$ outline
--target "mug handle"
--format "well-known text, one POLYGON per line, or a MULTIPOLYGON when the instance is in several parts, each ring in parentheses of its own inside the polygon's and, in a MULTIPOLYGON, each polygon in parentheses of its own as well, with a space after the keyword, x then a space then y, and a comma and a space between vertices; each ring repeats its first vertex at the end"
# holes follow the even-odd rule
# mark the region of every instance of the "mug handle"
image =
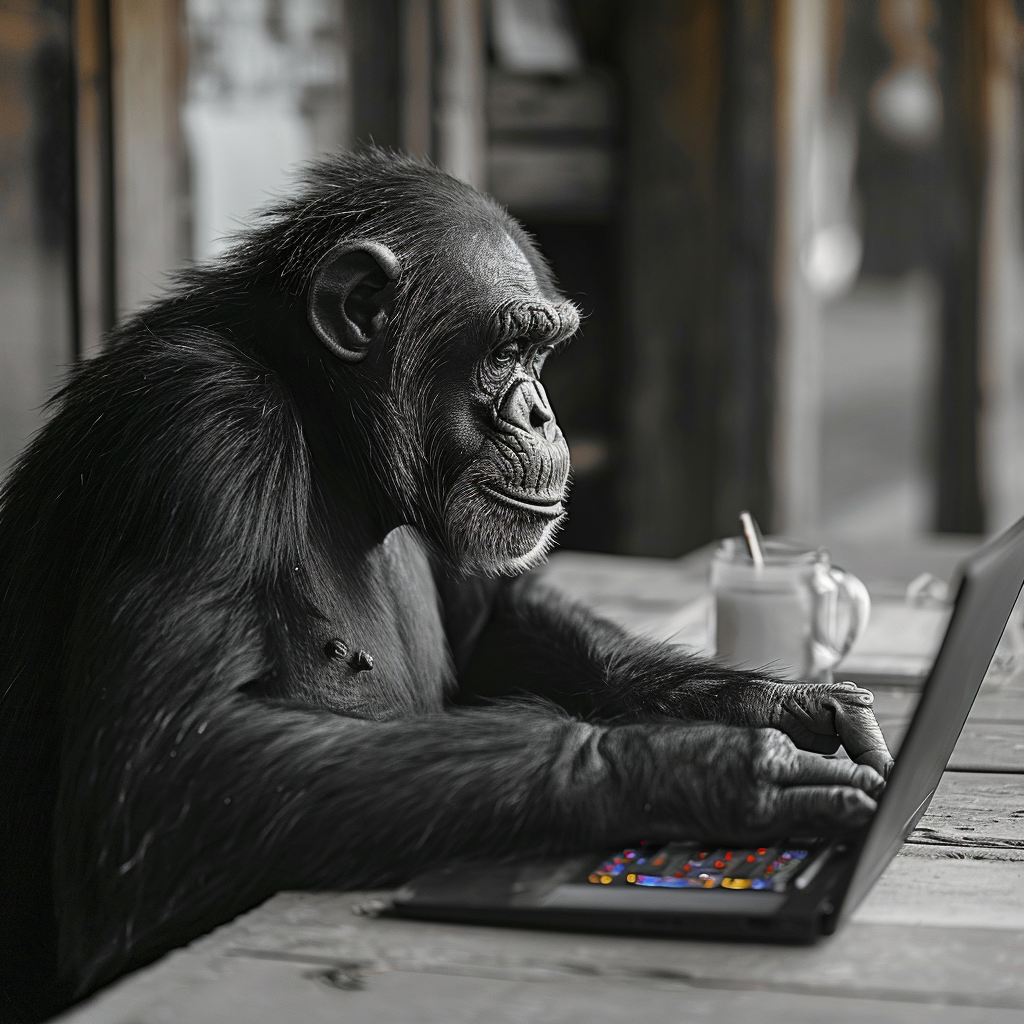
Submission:
POLYGON ((837 663, 847 654, 854 644, 862 635, 867 626, 871 608, 871 601, 867 588, 858 577, 838 567, 833 566, 827 571, 838 588, 838 597, 840 602, 847 606, 849 617, 849 624, 845 639, 835 647, 838 654, 837 663))

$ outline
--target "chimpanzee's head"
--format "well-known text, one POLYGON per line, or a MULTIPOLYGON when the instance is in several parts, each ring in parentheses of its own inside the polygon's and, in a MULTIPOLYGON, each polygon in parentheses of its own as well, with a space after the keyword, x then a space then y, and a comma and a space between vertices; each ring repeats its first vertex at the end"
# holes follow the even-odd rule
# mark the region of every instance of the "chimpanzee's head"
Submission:
POLYGON ((569 451, 539 378, 546 357, 578 329, 578 310, 558 293, 549 269, 523 229, 503 209, 468 186, 426 165, 372 152, 323 165, 315 172, 328 181, 355 165, 363 169, 360 181, 337 186, 356 190, 345 198, 361 215, 333 237, 307 281, 307 320, 322 349, 322 367, 354 416, 374 487, 387 519, 415 525, 455 570, 468 573, 513 573, 537 563, 549 549, 564 515, 569 471, 569 451))

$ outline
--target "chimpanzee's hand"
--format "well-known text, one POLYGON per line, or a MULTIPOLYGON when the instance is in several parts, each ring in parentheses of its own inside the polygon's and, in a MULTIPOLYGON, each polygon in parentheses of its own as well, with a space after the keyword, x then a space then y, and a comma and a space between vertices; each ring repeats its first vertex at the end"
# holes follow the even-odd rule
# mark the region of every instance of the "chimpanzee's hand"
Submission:
POLYGON ((637 798, 644 796, 646 820, 636 823, 641 834, 654 838, 703 838, 734 842, 761 842, 786 836, 843 834, 866 823, 876 809, 876 800, 886 783, 875 769, 846 760, 829 759, 797 749, 792 741, 777 729, 705 725, 685 727, 661 726, 639 733, 643 725, 610 730, 628 743, 621 753, 629 761, 637 752, 633 744, 642 741, 654 763, 648 766, 649 775, 638 788, 637 798), (631 741, 622 733, 632 733, 631 741))
POLYGON ((873 693, 850 682, 830 684, 765 682, 745 689, 746 723, 753 726, 769 726, 782 730, 802 749, 824 754, 834 754, 841 744, 856 763, 872 767, 884 778, 888 777, 893 761, 872 709, 873 693))

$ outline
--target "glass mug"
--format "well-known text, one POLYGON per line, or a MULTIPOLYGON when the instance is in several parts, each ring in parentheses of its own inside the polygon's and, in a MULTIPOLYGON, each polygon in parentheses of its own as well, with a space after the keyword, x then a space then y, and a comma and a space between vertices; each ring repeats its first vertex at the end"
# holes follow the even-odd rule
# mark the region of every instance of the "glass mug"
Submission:
POLYGON ((714 638, 717 658, 730 666, 761 669, 783 679, 832 682, 832 671, 864 631, 870 614, 870 598, 864 584, 855 576, 832 565, 828 552, 778 540, 763 541, 764 567, 755 567, 744 538, 728 538, 716 549, 711 568, 712 605, 709 635, 714 638))

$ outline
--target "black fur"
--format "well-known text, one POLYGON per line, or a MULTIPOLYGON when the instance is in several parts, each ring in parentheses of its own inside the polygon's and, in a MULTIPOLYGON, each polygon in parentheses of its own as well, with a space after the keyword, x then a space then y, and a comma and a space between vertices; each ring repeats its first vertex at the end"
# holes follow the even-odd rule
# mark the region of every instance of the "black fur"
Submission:
POLYGON ((575 329, 576 319, 523 230, 490 200, 428 166, 377 152, 328 159, 309 170, 295 198, 278 205, 218 264, 186 270, 169 297, 119 327, 100 356, 78 366, 3 491, 0 515, 0 968, 9 1019, 34 1019, 223 922, 282 888, 345 888, 398 883, 412 871, 451 856, 600 847, 646 834, 761 835, 810 821, 828 828, 864 819, 880 781, 865 767, 834 776, 814 807, 787 803, 786 786, 804 781, 808 761, 772 725, 813 749, 835 749, 842 710, 863 711, 850 690, 807 687, 795 692, 755 676, 725 671, 626 635, 514 574, 543 556, 557 527, 557 511, 530 511, 564 487, 563 443, 533 382, 543 354, 575 329), (316 340, 304 307, 316 270, 346 238, 386 245, 403 269, 396 290, 366 272, 352 317, 371 343, 365 362, 346 364, 316 340))

